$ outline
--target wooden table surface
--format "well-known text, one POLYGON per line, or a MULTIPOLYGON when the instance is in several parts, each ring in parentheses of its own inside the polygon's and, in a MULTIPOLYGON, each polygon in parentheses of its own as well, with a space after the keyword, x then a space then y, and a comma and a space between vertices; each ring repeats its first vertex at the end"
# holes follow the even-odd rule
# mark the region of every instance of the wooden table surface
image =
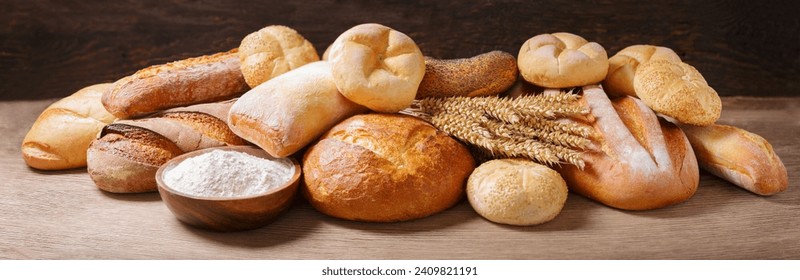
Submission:
POLYGON ((721 123, 734 124, 759 134, 769 140, 787 167, 790 187, 786 191, 771 197, 756 196, 704 172, 695 197, 679 205, 656 210, 638 212, 616 210, 571 193, 563 210, 555 220, 539 226, 516 227, 494 224, 478 216, 465 200, 448 210, 430 217, 408 222, 381 224, 343 221, 318 213, 300 198, 289 211, 272 224, 256 230, 234 233, 217 233, 194 229, 179 222, 161 201, 157 193, 126 195, 111 194, 98 190, 83 169, 60 172, 39 172, 26 167, 21 157, 19 147, 23 137, 37 116, 53 100, 0 101, 0 259, 800 259, 800 159, 800 118, 798 97, 763 98, 743 97, 724 97, 721 123))

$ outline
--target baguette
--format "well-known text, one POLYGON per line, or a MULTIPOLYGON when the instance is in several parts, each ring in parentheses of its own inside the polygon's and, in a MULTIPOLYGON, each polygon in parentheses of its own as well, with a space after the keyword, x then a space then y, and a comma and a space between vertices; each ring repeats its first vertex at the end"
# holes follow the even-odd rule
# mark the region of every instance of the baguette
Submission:
POLYGON ((58 170, 82 167, 86 166, 86 151, 89 145, 103 127, 115 120, 115 117, 106 111, 100 101, 103 92, 110 88, 111 84, 97 84, 82 89, 73 94, 58 101, 49 106, 42 112, 24 138, 21 148, 23 158, 30 167, 43 170, 58 170))
POLYGON ((156 191, 155 173, 160 166, 176 156, 188 152, 205 148, 228 145, 245 145, 246 142, 234 134, 223 120, 213 115, 228 115, 217 111, 224 111, 231 106, 231 102, 221 102, 213 106, 204 104, 185 108, 180 111, 174 110, 135 120, 121 120, 105 126, 96 140, 91 143, 87 152, 88 173, 99 189, 116 193, 134 193, 156 191))
POLYGON ((788 186, 788 175, 785 166, 772 147, 763 137, 740 128, 724 125, 714 124, 706 127, 687 125, 680 125, 686 134, 694 150, 699 163, 703 169, 744 189, 759 195, 768 196, 784 191, 788 186))
POLYGON ((113 87, 102 96, 102 103, 109 112, 120 119, 127 119, 143 116, 167 109, 182 106, 231 99, 245 92, 248 88, 240 70, 240 64, 237 49, 228 52, 192 58, 160 65, 151 66, 119 80, 114 83, 113 87))

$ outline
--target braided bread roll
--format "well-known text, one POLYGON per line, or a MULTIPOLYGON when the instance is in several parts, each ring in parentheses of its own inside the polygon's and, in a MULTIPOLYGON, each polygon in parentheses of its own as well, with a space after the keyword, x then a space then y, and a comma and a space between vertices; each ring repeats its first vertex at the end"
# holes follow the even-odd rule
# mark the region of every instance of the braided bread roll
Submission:
POLYGON ((545 88, 566 88, 594 84, 598 83, 604 79, 608 70, 608 58, 605 49, 597 43, 588 41, 578 35, 563 33, 543 34, 531 38, 522 45, 518 55, 518 65, 521 75, 526 81, 545 88))

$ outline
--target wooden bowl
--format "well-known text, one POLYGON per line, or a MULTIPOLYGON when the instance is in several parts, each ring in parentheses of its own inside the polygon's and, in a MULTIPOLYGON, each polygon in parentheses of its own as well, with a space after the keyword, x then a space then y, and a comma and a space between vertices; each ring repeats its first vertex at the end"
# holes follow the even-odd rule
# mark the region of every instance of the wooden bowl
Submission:
POLYGON ((212 198, 195 196, 178 191, 167 185, 163 179, 165 171, 169 170, 186 159, 216 150, 230 150, 242 152, 258 157, 268 159, 274 159, 265 151, 256 147, 246 146, 226 146, 206 149, 190 152, 174 158, 160 167, 156 174, 156 180, 161 198, 173 214, 181 221, 195 227, 217 231, 238 231, 259 228, 271 222, 283 212, 290 207, 297 192, 301 169, 299 164, 295 159, 289 158, 294 165, 294 173, 291 179, 282 186, 271 189, 264 193, 250 196, 212 198))

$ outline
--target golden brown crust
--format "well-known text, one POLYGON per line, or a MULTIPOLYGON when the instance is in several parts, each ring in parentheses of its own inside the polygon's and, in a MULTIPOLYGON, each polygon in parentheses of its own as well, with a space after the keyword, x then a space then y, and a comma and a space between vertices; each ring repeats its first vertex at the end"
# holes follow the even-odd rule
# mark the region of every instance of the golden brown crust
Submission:
POLYGON ((767 196, 776 194, 787 189, 788 185, 788 174, 783 163, 765 138, 740 128, 724 125, 713 124, 705 127, 686 125, 681 125, 693 147, 699 163, 703 169, 740 187, 757 194, 767 196))
POLYGON ((589 42, 581 37, 570 33, 560 32, 562 33, 544 34, 538 35, 526 41, 520 49, 518 56, 518 64, 520 73, 525 80, 536 85, 548 88, 563 88, 581 86, 599 83, 604 79, 608 70, 608 58, 605 49, 595 42, 589 42))
POLYGON ((425 57, 426 70, 417 92, 416 99, 431 97, 469 96, 468 97, 495 95, 502 93, 514 84, 518 75, 518 70, 515 57, 508 53, 500 51, 493 51, 469 58, 445 60, 425 57))
POLYGON ((241 64, 241 71, 249 87, 254 87, 281 74, 311 62, 318 61, 319 57, 313 45, 295 30, 285 26, 277 25, 271 25, 263 28, 246 36, 242 41, 239 47, 239 56, 241 64))
POLYGON ((187 105, 231 99, 241 94, 249 88, 246 83, 241 73, 237 50, 235 49, 228 52, 192 58, 160 65, 151 66, 121 79, 114 83, 113 87, 103 95, 102 102, 106 109, 115 116, 122 119, 142 116, 166 109, 187 105))
POLYGON ((669 60, 679 62, 682 60, 671 48, 649 45, 632 45, 621 50, 609 59, 609 69, 607 75, 602 84, 604 91, 611 96, 621 96, 625 95, 637 97, 633 84, 634 75, 639 66, 651 60, 669 60))
POLYGON ((584 155, 586 166, 583 171, 571 165, 560 166, 559 171, 567 182, 570 189, 612 207, 629 210, 643 210, 659 208, 679 203, 688 199, 694 194, 699 183, 699 169, 691 147, 683 132, 676 126, 660 119, 639 100, 625 96, 610 101, 604 91, 596 87, 586 87, 584 91, 584 99, 589 105, 596 120, 593 125, 600 136, 584 155))
POLYGON ((455 204, 463 195, 467 178, 475 167, 474 160, 463 145, 424 122, 409 116, 386 114, 368 114, 354 116, 335 126, 322 137, 320 141, 308 149, 304 157, 303 169, 305 182, 304 193, 314 207, 325 214, 349 220, 384 222, 402 221, 425 217, 444 210, 455 204))
POLYGON ((701 74, 692 66, 679 61, 665 60, 651 60, 637 68, 633 83, 637 95, 649 107, 661 114, 671 117, 682 123, 703 126, 713 124, 721 115, 721 100, 716 91, 709 86, 701 74))

